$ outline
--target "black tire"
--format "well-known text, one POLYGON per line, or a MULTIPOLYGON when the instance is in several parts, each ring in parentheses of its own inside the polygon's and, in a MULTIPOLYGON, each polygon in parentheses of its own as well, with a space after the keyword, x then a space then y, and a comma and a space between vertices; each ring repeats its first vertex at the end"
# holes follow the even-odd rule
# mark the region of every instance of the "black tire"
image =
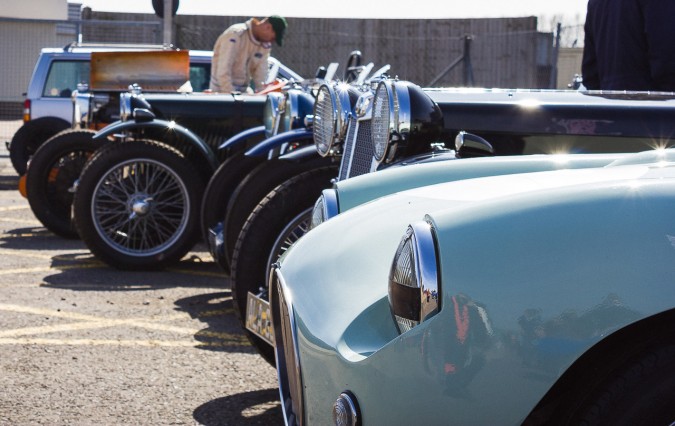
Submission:
MULTIPOLYGON (((328 166, 332 163, 332 158, 326 158, 316 155, 299 161, 290 161, 274 159, 259 165, 248 174, 237 186, 231 196, 225 211, 223 224, 224 250, 224 263, 230 265, 238 236, 248 216, 266 195, 276 187, 292 177, 313 169, 328 166)), ((333 178, 337 177, 337 170, 333 178)))
POLYGON ((86 162, 98 148, 104 145, 106 141, 92 139, 95 132, 91 130, 65 130, 55 135, 40 146, 31 159, 26 174, 26 186, 27 196, 31 209, 38 220, 48 229, 55 234, 65 238, 75 239, 79 237, 71 219, 71 212, 73 197, 71 189, 83 169, 86 162))
MULTIPOLYGON (((230 199, 238 183, 253 169, 262 162, 267 161, 266 157, 250 157, 244 156, 244 151, 240 151, 227 159, 222 163, 208 182, 201 205, 201 232, 203 240, 208 243, 210 229, 222 221, 225 216, 227 207, 230 199)), ((216 262, 224 272, 229 273, 229 259, 221 254, 214 256, 216 262)))
POLYGON ((80 236, 94 255, 113 267, 132 270, 159 269, 178 261, 193 247, 199 237, 199 210, 205 183, 195 168, 175 149, 159 142, 143 140, 108 144, 95 153, 82 171, 73 204, 75 225, 80 236))
POLYGON ((231 267, 231 288, 234 309, 243 327, 248 338, 264 359, 275 366, 274 349, 257 336, 245 329, 247 295, 248 291, 266 297, 266 285, 269 266, 287 249, 290 244, 299 238, 307 231, 313 206, 323 189, 328 188, 337 171, 337 167, 324 167, 305 172, 292 178, 278 186, 261 201, 246 220, 238 237, 234 250, 231 267))
POLYGON ((648 351, 614 374, 607 382, 603 384, 595 395, 595 400, 582 409, 580 418, 572 422, 573 424, 596 425, 662 425, 666 426, 675 423, 675 405, 672 400, 675 395, 675 344, 665 344, 648 351))
POLYGON ((62 119, 54 117, 42 117, 27 122, 20 127, 14 135, 9 146, 9 153, 11 162, 14 168, 19 175, 25 174, 27 169, 27 165, 32 156, 43 143, 53 136, 61 131, 71 127, 70 123, 62 119))

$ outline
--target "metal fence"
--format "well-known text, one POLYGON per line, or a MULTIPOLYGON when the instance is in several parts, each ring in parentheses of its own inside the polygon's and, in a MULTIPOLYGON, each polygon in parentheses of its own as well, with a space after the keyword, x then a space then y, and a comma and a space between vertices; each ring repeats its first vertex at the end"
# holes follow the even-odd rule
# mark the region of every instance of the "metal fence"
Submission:
MULTIPOLYGON (((390 63, 394 74, 422 85, 458 86, 470 84, 465 67, 458 66, 443 73, 458 57, 470 62, 473 69, 473 84, 478 86, 544 88, 550 88, 556 62, 554 33, 537 32, 537 19, 533 17, 519 18, 465 19, 391 19, 385 20, 288 18, 289 26, 283 47, 274 46, 273 55, 303 75, 312 75, 318 66, 334 61, 343 62, 352 50, 360 50, 367 61, 373 61, 376 66, 390 63), (466 41, 469 36, 471 41, 468 49, 466 41)), ((231 24, 244 21, 248 17, 193 16, 179 15, 173 18, 173 41, 178 47, 189 49, 211 49, 218 35, 231 24)), ((89 27, 83 23, 83 37, 85 41, 132 41, 129 34, 121 34, 113 26, 105 27, 100 22, 117 19, 128 22, 131 18, 157 24, 159 20, 153 15, 88 12, 83 17, 92 19, 97 23, 89 27)), ((147 39, 138 41, 155 42, 161 34, 161 27, 148 28, 147 39)))
MULTIPOLYGON (((365 62, 372 62, 378 67, 390 63, 392 75, 426 86, 469 86, 525 88, 554 88, 556 83, 558 52, 560 47, 573 45, 583 38, 583 27, 559 27, 553 32, 537 32, 537 17, 518 18, 444 19, 334 19, 288 18, 289 27, 282 47, 274 46, 272 55, 304 76, 312 76, 318 67, 333 62, 344 63, 352 50, 361 50, 365 62)), ((39 49, 35 43, 42 43, 41 47, 65 45, 69 41, 120 43, 163 43, 163 27, 161 19, 151 14, 128 14, 96 12, 84 7, 80 19, 50 22, 0 19, 0 50, 3 57, 29 56, 31 60, 7 61, 0 66, 6 76, 9 64, 16 64, 9 74, 24 76, 24 82, 19 90, 24 91, 39 49), (51 27, 54 34, 30 41, 34 30, 19 31, 16 40, 12 39, 12 31, 2 31, 12 25, 26 28, 51 27), (33 43, 28 51, 22 47, 28 43, 33 43)), ((219 34, 231 24, 245 21, 249 17, 176 15, 172 20, 172 43, 183 49, 210 50, 219 34)), ((8 99, 7 90, 0 81, 0 102, 8 99)))

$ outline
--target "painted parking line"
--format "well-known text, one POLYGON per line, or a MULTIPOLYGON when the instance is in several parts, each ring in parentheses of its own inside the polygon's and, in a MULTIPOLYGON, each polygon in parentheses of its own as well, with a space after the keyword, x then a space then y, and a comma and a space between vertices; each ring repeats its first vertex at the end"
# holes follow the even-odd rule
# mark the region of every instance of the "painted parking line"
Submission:
POLYGON ((213 346, 217 347, 230 346, 248 346, 249 342, 244 335, 211 331, 171 325, 165 322, 186 318, 189 314, 185 313, 174 314, 155 319, 139 318, 113 319, 59 310, 40 308, 9 304, 0 304, 0 311, 31 314, 73 320, 72 323, 20 328, 0 331, 0 344, 33 344, 56 345, 104 345, 127 346, 213 346), (44 334, 60 332, 69 332, 116 327, 127 326, 155 331, 160 331, 191 336, 188 340, 166 340, 150 339, 128 340, 106 339, 49 338, 35 337, 44 334), (196 341, 194 337, 216 339, 210 342, 196 341))
POLYGON ((0 270, 0 276, 5 275, 15 275, 29 273, 48 272, 52 269, 48 267, 33 267, 29 268, 9 269, 0 270))
POLYGON ((29 209, 31 207, 28 205, 18 205, 16 206, 10 206, 0 207, 0 212, 5 212, 12 211, 29 209))
MULTIPOLYGON (((195 341, 171 341, 149 340, 123 340, 101 339, 57 339, 35 338, 30 338, 8 339, 0 338, 0 345, 28 345, 32 344, 36 345, 65 346, 101 346, 154 347, 188 347, 211 346, 211 345, 195 341)), ((212 345, 216 347, 221 345, 212 345)))
MULTIPOLYGON (((39 225, 39 222, 35 220, 31 220, 15 218, 0 218, 0 222, 14 223, 30 225, 34 226, 39 225)), ((21 236, 25 236, 34 235, 31 233, 23 233, 19 235, 21 236)))

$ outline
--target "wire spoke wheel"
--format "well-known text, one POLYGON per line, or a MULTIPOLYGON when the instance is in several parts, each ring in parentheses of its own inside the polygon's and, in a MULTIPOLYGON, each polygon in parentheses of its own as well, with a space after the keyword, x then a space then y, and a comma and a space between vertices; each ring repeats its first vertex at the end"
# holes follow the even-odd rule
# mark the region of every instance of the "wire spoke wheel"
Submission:
MULTIPOLYGON (((330 187, 332 178, 337 174, 337 167, 325 166, 299 173, 278 186, 261 200, 248 217, 240 232, 235 246, 232 263, 231 287, 235 312, 245 328, 247 305, 247 296, 249 292, 267 300, 265 286, 270 265, 309 230, 312 210, 315 202, 323 189, 330 187)), ((271 364, 275 364, 273 347, 246 329, 246 335, 265 360, 271 364)))
POLYGON ((130 255, 141 253, 145 255, 151 255, 161 251, 173 244, 186 228, 190 201, 187 187, 177 174, 157 161, 147 160, 141 162, 134 160, 118 165, 103 176, 96 187, 91 206, 96 230, 110 245, 121 252, 130 255))
POLYGON ((73 206, 75 224, 82 239, 98 258, 111 265, 121 269, 158 269, 180 260, 194 245, 199 237, 199 210, 205 182, 195 166, 176 149, 160 142, 140 140, 109 144, 100 149, 88 162, 80 177, 75 194, 73 206))
POLYGON ((270 254, 267 264, 271 265, 275 262, 297 241, 310 230, 312 208, 311 208, 304 211, 297 216, 284 228, 275 242, 270 254))

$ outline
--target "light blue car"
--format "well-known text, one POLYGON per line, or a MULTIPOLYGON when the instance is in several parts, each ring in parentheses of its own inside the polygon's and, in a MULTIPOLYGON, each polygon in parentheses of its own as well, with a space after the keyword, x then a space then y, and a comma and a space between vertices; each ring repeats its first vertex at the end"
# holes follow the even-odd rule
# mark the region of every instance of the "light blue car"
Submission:
POLYGON ((355 206, 313 229, 288 250, 270 272, 269 288, 282 405, 287 424, 391 425, 402 424, 516 425, 522 424, 672 424, 675 419, 675 344, 673 324, 675 317, 675 151, 667 150, 625 155, 606 166, 483 177, 419 187, 355 206))

